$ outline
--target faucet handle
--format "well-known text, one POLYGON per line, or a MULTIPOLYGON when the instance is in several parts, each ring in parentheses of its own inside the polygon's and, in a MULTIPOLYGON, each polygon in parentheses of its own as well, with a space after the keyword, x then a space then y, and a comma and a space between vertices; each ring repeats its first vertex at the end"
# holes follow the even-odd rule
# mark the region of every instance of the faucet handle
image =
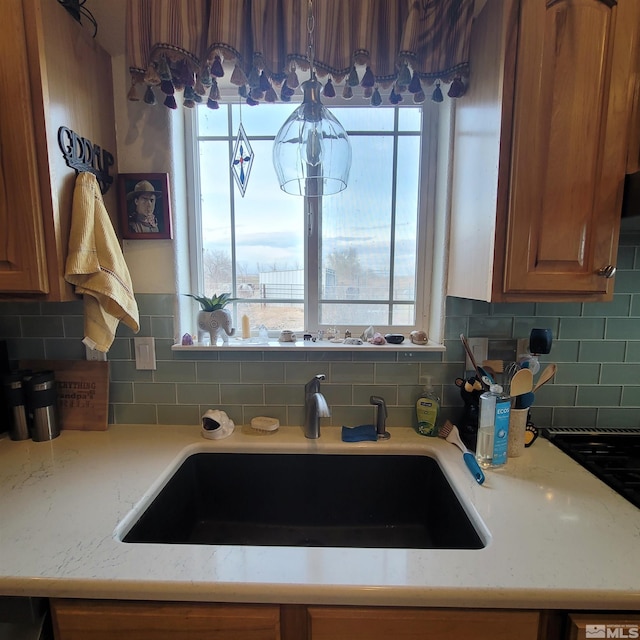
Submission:
POLYGON ((327 379, 325 374, 316 374, 305 386, 305 393, 308 394, 315 393, 319 392, 320 388, 320 381, 327 379))

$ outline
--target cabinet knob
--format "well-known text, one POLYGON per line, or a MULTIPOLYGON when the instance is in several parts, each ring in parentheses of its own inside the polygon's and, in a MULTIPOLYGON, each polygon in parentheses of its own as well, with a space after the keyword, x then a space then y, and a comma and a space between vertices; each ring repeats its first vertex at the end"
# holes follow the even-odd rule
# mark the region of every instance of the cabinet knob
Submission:
POLYGON ((597 272, 598 276, 610 279, 615 275, 616 271, 616 267, 612 265, 607 265, 601 268, 597 272))

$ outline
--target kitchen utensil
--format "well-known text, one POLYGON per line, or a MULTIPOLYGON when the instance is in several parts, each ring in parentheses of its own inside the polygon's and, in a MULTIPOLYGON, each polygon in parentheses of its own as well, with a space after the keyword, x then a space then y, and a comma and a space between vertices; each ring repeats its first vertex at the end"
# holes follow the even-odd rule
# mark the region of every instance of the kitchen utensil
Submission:
POLYGON ((466 353, 476 373, 477 379, 482 383, 485 388, 488 388, 494 381, 492 376, 484 369, 478 365, 473 354, 473 353, 465 336, 461 332, 460 338, 466 353), (486 382, 483 378, 488 378, 489 382, 486 382))
POLYGON ((537 391, 540 387, 553 378, 557 371, 557 364, 548 364, 542 372, 538 380, 533 388, 533 392, 537 391))
POLYGON ((534 403, 535 399, 535 395, 533 391, 531 391, 520 395, 516 397, 515 409, 527 409, 531 407, 534 403))
POLYGON ((486 370, 491 372, 495 374, 499 373, 503 373, 504 369, 504 360, 484 360, 482 363, 482 367, 486 370))
MULTIPOLYGON (((531 391, 517 396, 515 405, 516 409, 523 409, 531 407, 534 403, 535 399, 535 393, 538 389, 552 378, 555 374, 557 370, 557 365, 553 364, 549 364, 543 371, 539 379, 531 391)), ((536 372, 532 370, 532 374, 536 372)))
POLYGON ((533 373, 528 369, 520 369, 513 376, 510 383, 509 395, 513 398, 532 391, 533 387, 533 373))
POLYGON ((448 420, 446 420, 445 424, 441 427, 438 433, 439 437, 443 438, 448 442, 457 446, 462 451, 465 464, 478 484, 483 484, 485 480, 485 476, 473 454, 467 450, 460 437, 457 427, 448 420))

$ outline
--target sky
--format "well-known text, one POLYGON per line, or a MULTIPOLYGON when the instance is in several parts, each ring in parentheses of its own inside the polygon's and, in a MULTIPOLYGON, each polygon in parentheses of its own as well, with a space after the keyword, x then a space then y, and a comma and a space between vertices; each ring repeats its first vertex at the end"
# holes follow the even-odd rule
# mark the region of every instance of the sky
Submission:
MULTIPOLYGON (((203 217, 203 241, 206 248, 230 252, 230 222, 228 202, 231 187, 234 191, 237 241, 237 260, 252 273, 261 264, 277 264, 291 267, 304 265, 304 234, 303 199, 280 191, 272 161, 273 142, 269 140, 251 140, 254 158, 244 198, 235 184, 230 183, 228 142, 208 141, 201 146, 201 182, 203 217)), ((375 270, 388 268, 392 184, 391 171, 382 160, 392 158, 392 144, 389 137, 368 139, 352 134, 352 164, 348 188, 339 194, 326 197, 324 202, 323 227, 326 252, 354 247, 364 265, 375 270)), ((399 158, 401 168, 398 173, 396 223, 397 245, 396 269, 401 273, 413 272, 415 257, 415 214, 417 203, 419 165, 418 160, 419 142, 415 137, 401 139, 399 158)), ((295 106, 279 104, 236 108, 232 131, 235 137, 240 113, 243 127, 250 138, 255 133, 275 135, 295 106)), ((391 111, 365 107, 361 109, 332 110, 347 130, 367 127, 391 127, 391 111)), ((223 110, 199 109, 200 134, 223 135, 228 124, 223 110)), ((412 114, 403 116, 414 128, 420 124, 412 114)))

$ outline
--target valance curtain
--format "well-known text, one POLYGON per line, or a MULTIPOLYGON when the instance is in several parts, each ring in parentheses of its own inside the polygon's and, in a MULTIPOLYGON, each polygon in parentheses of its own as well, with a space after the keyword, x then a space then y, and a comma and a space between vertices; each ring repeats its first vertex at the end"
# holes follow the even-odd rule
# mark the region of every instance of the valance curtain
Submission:
MULTIPOLYGON (((208 99, 209 107, 216 108, 220 99, 218 82, 231 62, 230 79, 248 103, 288 101, 298 85, 308 77, 298 73, 309 69, 309 3, 305 0, 129 0, 127 8, 127 49, 132 82, 129 98, 154 103, 158 97, 169 107, 176 108, 176 92, 183 92, 184 104, 189 107, 208 99)), ((407 91, 417 103, 425 99, 423 87, 436 84, 432 99, 441 100, 440 81, 449 84, 448 94, 459 98, 464 92, 468 69, 469 42, 474 0, 313 0, 314 23, 313 34, 314 68, 322 83, 324 96, 332 97, 338 88, 347 99, 358 89, 375 104, 380 104, 384 92, 392 103, 399 103, 407 91)))

